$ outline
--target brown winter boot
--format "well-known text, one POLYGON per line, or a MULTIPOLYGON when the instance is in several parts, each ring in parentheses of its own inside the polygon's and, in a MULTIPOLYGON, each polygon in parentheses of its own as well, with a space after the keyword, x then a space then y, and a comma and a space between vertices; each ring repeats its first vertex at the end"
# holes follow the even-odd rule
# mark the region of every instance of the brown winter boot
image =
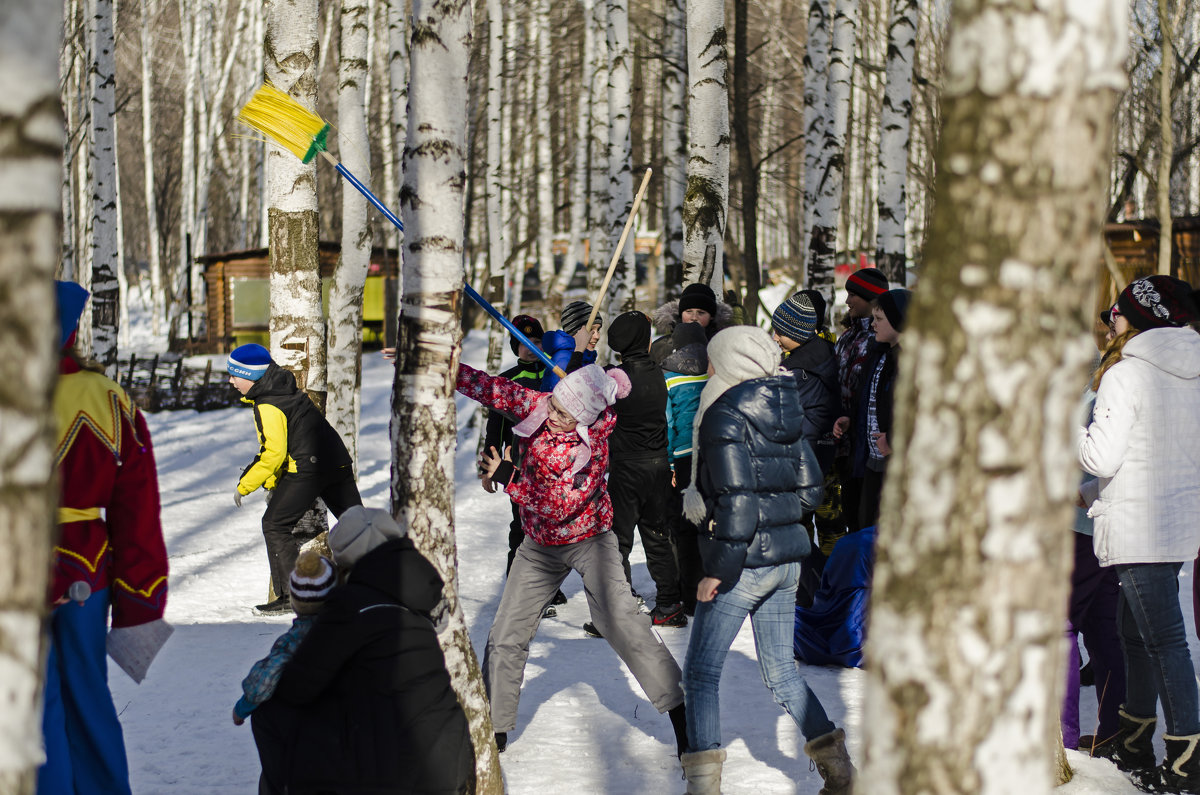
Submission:
POLYGON ((715 749, 706 751, 682 753, 681 761, 688 786, 685 795, 720 795, 722 766, 727 754, 726 749, 715 749))
POLYGON ((850 795, 853 778, 856 773, 845 745, 845 734, 841 728, 805 743, 804 751, 811 758, 824 782, 824 786, 818 795, 850 795))

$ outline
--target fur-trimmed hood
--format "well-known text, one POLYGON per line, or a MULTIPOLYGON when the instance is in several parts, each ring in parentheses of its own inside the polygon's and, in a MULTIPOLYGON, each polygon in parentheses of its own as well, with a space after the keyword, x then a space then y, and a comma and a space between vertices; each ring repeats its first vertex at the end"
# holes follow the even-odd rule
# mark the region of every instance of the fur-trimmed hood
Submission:
MULTIPOLYGON (((675 326, 681 319, 678 308, 679 300, 673 299, 656 308, 650 316, 657 332, 664 335, 671 333, 675 326)), ((729 305, 718 299, 716 316, 706 329, 707 334, 710 339, 717 332, 733 324, 733 310, 729 305)))

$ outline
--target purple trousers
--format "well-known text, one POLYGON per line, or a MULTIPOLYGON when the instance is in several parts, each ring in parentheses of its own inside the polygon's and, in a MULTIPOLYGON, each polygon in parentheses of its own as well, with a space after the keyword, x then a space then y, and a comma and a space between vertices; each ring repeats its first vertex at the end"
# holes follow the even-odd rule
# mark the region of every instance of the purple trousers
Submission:
POLYGON ((1097 741, 1105 740, 1116 734, 1119 726, 1118 711, 1125 697, 1125 677, 1124 660, 1116 625, 1119 581, 1114 568, 1100 566, 1093 550, 1092 536, 1075 533, 1075 562, 1069 606, 1067 685, 1061 715, 1062 732, 1065 748, 1077 748, 1079 739, 1079 678, 1080 658, 1077 636, 1082 635, 1094 672, 1098 709, 1097 741))

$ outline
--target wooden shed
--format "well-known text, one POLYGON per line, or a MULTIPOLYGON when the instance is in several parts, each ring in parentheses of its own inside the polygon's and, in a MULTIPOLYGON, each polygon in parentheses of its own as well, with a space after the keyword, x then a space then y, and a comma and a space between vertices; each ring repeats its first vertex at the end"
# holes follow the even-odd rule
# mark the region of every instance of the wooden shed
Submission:
MULTIPOLYGON (((268 330, 270 262, 267 247, 248 250, 210 254, 196 258, 204 273, 206 296, 206 335, 194 341, 192 348, 195 352, 224 353, 242 344, 253 342, 269 346, 268 330)), ((396 331, 383 321, 388 317, 394 317, 397 309, 396 287, 398 274, 396 249, 373 248, 364 289, 363 308, 363 340, 365 345, 384 345, 396 331)), ((322 287, 322 312, 327 316, 329 287, 340 252, 340 244, 323 242, 319 244, 319 258, 322 287)))

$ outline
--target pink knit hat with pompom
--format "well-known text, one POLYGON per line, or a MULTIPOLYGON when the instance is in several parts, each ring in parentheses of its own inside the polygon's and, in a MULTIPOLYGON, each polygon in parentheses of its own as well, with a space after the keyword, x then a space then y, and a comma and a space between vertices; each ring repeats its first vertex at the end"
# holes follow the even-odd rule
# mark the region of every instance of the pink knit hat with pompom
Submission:
POLYGON ((632 388, 627 374, 623 370, 617 369, 606 371, 598 365, 592 364, 570 373, 555 385, 552 393, 561 406, 583 425, 592 425, 605 408, 613 404, 617 399, 627 396, 632 388))

